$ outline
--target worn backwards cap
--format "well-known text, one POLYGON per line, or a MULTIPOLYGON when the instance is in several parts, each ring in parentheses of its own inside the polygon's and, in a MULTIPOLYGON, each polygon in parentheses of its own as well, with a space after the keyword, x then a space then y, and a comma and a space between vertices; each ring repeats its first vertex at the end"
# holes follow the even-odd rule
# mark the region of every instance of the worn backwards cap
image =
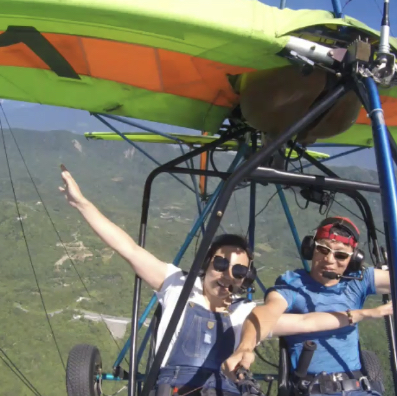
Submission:
POLYGON ((336 216, 328 218, 322 221, 317 229, 315 239, 330 239, 338 241, 349 245, 355 248, 359 241, 360 232, 356 225, 348 218, 336 216), (347 231, 351 235, 348 237, 339 235, 330 231, 334 226, 338 226, 342 228, 347 231))

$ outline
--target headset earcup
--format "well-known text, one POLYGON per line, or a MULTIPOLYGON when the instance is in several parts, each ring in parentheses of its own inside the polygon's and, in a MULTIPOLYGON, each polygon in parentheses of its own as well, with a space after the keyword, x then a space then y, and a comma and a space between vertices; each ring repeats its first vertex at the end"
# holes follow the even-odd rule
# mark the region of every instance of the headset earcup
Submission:
POLYGON ((247 289, 252 285, 256 278, 257 272, 257 271, 253 264, 252 264, 250 269, 245 277, 241 287, 244 289, 247 289))
POLYGON ((352 256, 350 261, 348 267, 349 272, 356 272, 360 270, 361 270, 363 264, 365 259, 365 252, 360 249, 355 249, 352 256))
POLYGON ((313 256, 315 244, 314 245, 314 240, 313 236, 305 236, 302 241, 301 246, 301 256, 306 260, 311 260, 313 256))
POLYGON ((198 277, 204 277, 208 269, 211 259, 211 257, 207 254, 203 262, 198 274, 198 277))

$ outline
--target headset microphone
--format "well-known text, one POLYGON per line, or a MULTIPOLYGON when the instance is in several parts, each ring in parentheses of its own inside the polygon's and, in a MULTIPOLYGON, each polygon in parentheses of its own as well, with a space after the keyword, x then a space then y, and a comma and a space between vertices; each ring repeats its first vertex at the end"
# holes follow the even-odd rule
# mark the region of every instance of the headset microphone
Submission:
POLYGON ((346 276, 338 274, 334 272, 327 271, 323 271, 322 274, 322 276, 328 279, 333 279, 331 280, 337 279, 344 278, 342 279, 358 280, 362 280, 363 278, 363 274, 362 272, 360 276, 346 276))
POLYGON ((240 287, 232 285, 231 284, 228 288, 229 292, 232 294, 240 294, 244 293, 244 289, 243 289, 240 287))

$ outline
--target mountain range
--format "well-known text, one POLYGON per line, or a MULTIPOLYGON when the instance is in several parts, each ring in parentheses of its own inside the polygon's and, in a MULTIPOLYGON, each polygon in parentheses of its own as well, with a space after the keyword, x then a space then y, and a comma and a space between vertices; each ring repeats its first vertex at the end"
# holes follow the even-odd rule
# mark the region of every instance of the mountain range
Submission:
MULTIPOLYGON (((9 122, 12 128, 16 128, 42 131, 65 130, 80 134, 87 132, 109 131, 108 127, 104 125, 97 119, 85 111, 74 109, 31 103, 3 100, 3 106, 9 122)), ((329 164, 337 166, 348 166, 353 164, 360 167, 370 169, 376 169, 376 162, 373 149, 367 149, 357 153, 349 154, 348 156, 329 161, 329 164)), ((129 120, 135 122, 142 126, 151 128, 168 133, 198 134, 201 132, 184 128, 150 122, 143 120, 133 120, 129 120)), ((349 150, 352 148, 322 147, 316 150, 332 155, 333 156, 349 150)), ((125 124, 111 121, 112 124, 122 132, 132 132, 142 130, 125 124)))

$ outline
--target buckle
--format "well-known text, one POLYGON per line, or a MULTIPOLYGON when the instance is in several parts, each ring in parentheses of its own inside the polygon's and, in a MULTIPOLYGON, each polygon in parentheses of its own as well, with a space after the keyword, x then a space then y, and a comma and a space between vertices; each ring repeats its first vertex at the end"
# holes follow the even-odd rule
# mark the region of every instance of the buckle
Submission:
POLYGON ((335 381, 335 378, 328 375, 325 372, 320 375, 318 382, 321 393, 325 394, 330 393, 340 392, 343 390, 341 385, 339 381, 335 381))
POLYGON ((364 390, 369 391, 371 391, 372 388, 371 387, 369 379, 365 376, 363 376, 359 378, 359 381, 364 390))

